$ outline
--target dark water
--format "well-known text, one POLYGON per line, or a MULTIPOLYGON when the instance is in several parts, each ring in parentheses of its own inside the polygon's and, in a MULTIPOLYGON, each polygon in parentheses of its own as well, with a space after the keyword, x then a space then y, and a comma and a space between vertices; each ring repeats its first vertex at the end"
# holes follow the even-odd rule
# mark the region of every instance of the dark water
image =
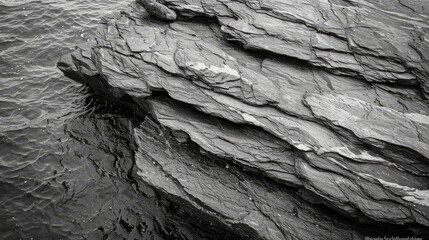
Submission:
POLYGON ((147 209, 153 209, 157 202, 135 190, 136 186, 127 177, 127 168, 132 169, 132 155, 129 131, 131 122, 116 112, 118 106, 104 106, 91 95, 87 88, 67 78, 54 66, 61 55, 71 51, 75 45, 89 41, 100 17, 104 14, 126 5, 130 0, 46 0, 40 1, 0 0, 0 239, 161 239, 163 230, 157 219, 163 218, 155 212, 147 213, 147 209))

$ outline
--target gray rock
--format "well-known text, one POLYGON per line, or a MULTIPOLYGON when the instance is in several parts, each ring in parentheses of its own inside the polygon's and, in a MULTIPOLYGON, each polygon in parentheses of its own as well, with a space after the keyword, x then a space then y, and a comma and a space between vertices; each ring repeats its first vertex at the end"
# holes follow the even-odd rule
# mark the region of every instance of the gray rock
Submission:
POLYGON ((241 42, 245 48, 265 50, 274 53, 297 58, 330 70, 335 73, 362 77, 371 82, 395 83, 405 85, 414 85, 419 83, 427 95, 429 81, 427 81, 429 72, 428 51, 429 3, 424 1, 414 3, 390 2, 386 4, 371 0, 358 1, 332 0, 313 1, 309 0, 296 0, 292 2, 285 2, 281 0, 255 1, 180 0, 163 0, 164 4, 174 9, 180 14, 192 17, 197 16, 216 17, 222 27, 222 31, 229 35, 229 39, 241 42))
POLYGON ((147 11, 155 16, 161 20, 170 21, 172 21, 176 20, 177 16, 175 12, 164 5, 159 3, 154 0, 138 0, 137 2, 143 6, 147 11))
POLYGON ((305 97, 305 101, 317 118, 324 119, 337 126, 345 128, 351 131, 360 139, 376 147, 383 148, 387 145, 400 146, 411 149, 422 155, 424 158, 429 159, 429 139, 427 134, 429 131, 429 116, 425 114, 413 113, 404 113, 388 108, 369 103, 355 98, 347 97, 343 95, 335 95, 327 94, 323 95, 317 94, 310 94, 305 97))
MULTIPOLYGON (((292 3, 277 2, 197 0, 165 0, 161 3, 176 11, 180 17, 209 17, 218 19, 219 24, 209 20, 164 22, 153 19, 147 6, 132 4, 127 11, 105 16, 100 24, 94 45, 81 48, 59 61, 58 66, 69 76, 86 83, 101 94, 118 99, 130 98, 139 105, 139 111, 149 111, 156 122, 149 124, 167 136, 158 143, 147 143, 156 139, 136 129, 135 136, 145 136, 143 140, 154 149, 142 145, 138 153, 142 180, 180 202, 213 216, 226 227, 245 226, 243 231, 257 238, 273 239, 308 238, 303 232, 319 233, 315 227, 294 225, 260 210, 265 208, 280 214, 286 210, 271 202, 290 197, 288 191, 299 192, 309 202, 306 209, 315 213, 307 221, 319 222, 317 204, 322 204, 354 221, 347 223, 347 230, 337 230, 350 233, 350 225, 359 226, 357 219, 381 228, 385 224, 397 224, 392 228, 429 226, 429 105, 421 92, 427 91, 428 64, 425 49, 427 21, 424 3, 396 3, 386 6, 374 1, 313 1, 297 0, 292 3), (238 193, 230 192, 233 177, 217 182, 216 177, 231 175, 217 164, 210 166, 210 171, 204 168, 190 168, 188 162, 199 166, 197 159, 206 158, 222 161, 252 182, 253 195, 268 196, 257 206, 247 200, 241 203, 245 188, 238 189, 238 193), (177 148, 168 156, 167 135, 172 135, 185 148, 197 145, 206 156, 190 157, 177 148), (226 40, 224 36, 254 50, 250 51, 226 40), (172 175, 175 180, 168 185, 164 175, 172 175), (252 217, 236 217, 244 210, 252 217), (257 175, 264 176, 270 183, 265 185, 257 175), (205 185, 216 190, 204 193, 205 185), (418 15, 411 18, 410 8, 418 15), (240 173, 243 167, 250 173, 240 173), (260 218, 258 224, 251 223, 260 218)), ((335 238, 322 233, 310 236, 315 239, 335 238)), ((326 229, 335 227, 330 214, 326 229)))
POLYGON ((294 193, 281 188, 268 182, 261 183, 235 167, 215 162, 182 145, 177 143, 166 134, 163 129, 148 119, 134 132, 139 150, 136 155, 137 175, 144 181, 177 201, 187 202, 189 211, 196 209, 206 214, 209 218, 213 217, 220 220, 226 228, 230 228, 244 237, 252 239, 362 239, 361 235, 340 221, 330 216, 320 208, 314 208, 294 193))
POLYGON ((245 126, 231 123, 219 118, 210 117, 187 106, 165 98, 157 98, 148 101, 151 106, 151 112, 155 119, 164 126, 176 131, 186 132, 190 140, 196 143, 207 152, 226 159, 231 159, 236 163, 256 169, 275 180, 289 184, 296 185, 301 185, 300 181, 296 176, 294 169, 294 158, 291 146, 285 142, 253 126, 245 126))

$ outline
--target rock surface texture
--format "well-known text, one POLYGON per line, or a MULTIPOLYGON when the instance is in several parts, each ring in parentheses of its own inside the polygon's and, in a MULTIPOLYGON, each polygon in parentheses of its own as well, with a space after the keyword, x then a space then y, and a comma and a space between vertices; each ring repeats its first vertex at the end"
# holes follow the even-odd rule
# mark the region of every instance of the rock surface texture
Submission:
POLYGON ((104 16, 99 26, 95 44, 84 45, 60 60, 58 66, 66 75, 91 87, 99 94, 128 103, 140 112, 148 112, 149 116, 135 129, 137 178, 184 209, 228 232, 236 233, 246 239, 361 239, 367 236, 393 235, 424 236, 429 226, 429 76, 429 1, 327 0, 258 0, 165 0, 159 1, 139 0, 124 11, 104 16))

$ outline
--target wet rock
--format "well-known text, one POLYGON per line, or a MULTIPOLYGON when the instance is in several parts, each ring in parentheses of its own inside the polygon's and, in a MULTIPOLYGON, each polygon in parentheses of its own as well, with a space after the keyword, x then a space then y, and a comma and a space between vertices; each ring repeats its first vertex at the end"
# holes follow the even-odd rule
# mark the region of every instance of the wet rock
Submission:
POLYGON ((423 2, 411 6, 395 3, 387 6, 371 1, 312 1, 298 0, 293 3, 271 2, 164 0, 158 4, 174 10, 180 18, 173 22, 160 21, 152 17, 168 20, 154 14, 146 2, 134 3, 125 11, 104 16, 99 26, 94 45, 82 47, 61 59, 57 66, 66 74, 88 84, 100 94, 126 102, 139 112, 149 112, 154 121, 146 119, 142 127, 134 128, 134 136, 140 144, 136 156, 140 179, 180 205, 190 206, 190 214, 213 219, 218 227, 257 239, 334 239, 366 236, 360 222, 367 223, 382 234, 392 235, 392 228, 407 234, 406 230, 429 227, 429 105, 426 101, 428 66, 425 53, 428 26, 423 2), (293 214, 304 209, 306 218, 295 219, 293 214), (327 206, 330 212, 320 212, 319 205, 327 206), (411 8, 419 15, 411 18, 411 8), (280 206, 278 202, 285 202, 288 207, 280 206), (332 236, 327 229, 338 234, 332 236))
POLYGON ((187 203, 191 211, 201 211, 223 223, 226 228, 231 228, 240 235, 248 239, 342 239, 346 238, 361 239, 360 235, 336 219, 331 218, 322 209, 312 207, 305 203, 294 193, 265 181, 250 176, 236 167, 229 167, 199 154, 190 148, 174 142, 159 126, 147 119, 141 126, 135 129, 135 136, 139 150, 136 155, 136 163, 139 170, 137 174, 146 182, 173 198, 178 198, 187 203))
POLYGON ((151 111, 154 118, 164 126, 177 131, 186 132, 190 139, 206 151, 222 158, 231 159, 239 164, 253 168, 276 180, 295 185, 300 185, 300 181, 296 176, 294 170, 294 162, 293 151, 290 145, 283 141, 255 127, 235 124, 226 121, 220 118, 210 117, 195 110, 187 106, 166 98, 158 98, 148 101, 151 105, 151 111))

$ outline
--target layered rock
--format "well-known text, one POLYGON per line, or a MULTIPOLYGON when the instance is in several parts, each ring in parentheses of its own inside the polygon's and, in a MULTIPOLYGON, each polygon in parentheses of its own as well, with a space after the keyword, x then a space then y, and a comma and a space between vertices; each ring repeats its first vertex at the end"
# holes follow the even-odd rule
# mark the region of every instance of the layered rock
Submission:
POLYGON ((280 0, 260 1, 175 0, 163 0, 162 2, 185 17, 204 16, 217 18, 224 32, 232 39, 240 42, 247 48, 269 51, 273 53, 293 57, 307 61, 313 65, 329 69, 337 73, 355 76, 360 76, 371 82, 382 82, 409 85, 420 83, 425 93, 429 92, 427 79, 429 68, 427 29, 429 9, 428 4, 422 1, 415 2, 409 1, 388 2, 388 3, 371 0, 324 0, 314 1, 306 0, 284 1, 280 0))
POLYGON ((321 208, 312 206, 301 199, 292 192, 261 178, 252 176, 236 167, 227 165, 223 162, 214 158, 208 158, 168 137, 164 130, 147 119, 135 132, 137 143, 140 148, 136 155, 136 165, 140 169, 137 173, 143 180, 158 189, 183 201, 192 208, 196 208, 220 220, 228 228, 232 228, 245 239, 318 239, 322 237, 326 239, 359 239, 363 237, 338 219, 333 218, 321 208))
POLYGON ((398 224, 398 229, 429 227, 429 105, 424 98, 428 92, 427 31, 429 27, 425 3, 404 3, 380 4, 376 1, 313 1, 297 0, 292 3, 259 1, 167 0, 160 2, 145 0, 131 5, 127 11, 102 17, 95 44, 80 47, 73 53, 62 58, 58 65, 67 75, 90 86, 100 94, 127 102, 140 111, 149 112, 154 122, 148 118, 134 133, 139 149, 136 153, 139 178, 173 200, 213 218, 224 227, 254 239, 343 239, 360 238, 368 234, 359 222, 366 222, 378 227, 377 233, 391 234, 385 224, 398 224), (321 203, 337 213, 319 209, 321 203))

